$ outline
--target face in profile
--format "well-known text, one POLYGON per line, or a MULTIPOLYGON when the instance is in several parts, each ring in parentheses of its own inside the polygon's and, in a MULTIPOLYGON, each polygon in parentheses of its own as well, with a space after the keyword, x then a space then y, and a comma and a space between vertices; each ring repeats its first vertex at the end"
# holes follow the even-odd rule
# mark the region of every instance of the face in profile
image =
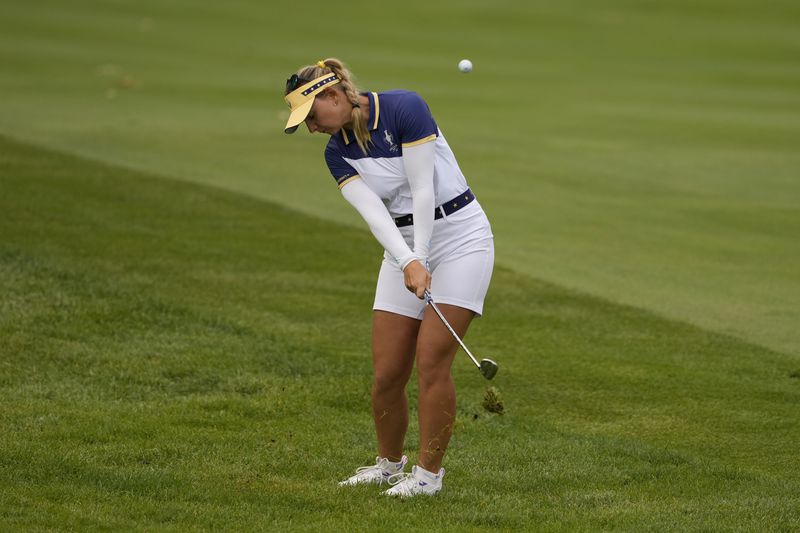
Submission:
POLYGON ((314 100, 311 110, 305 119, 305 123, 309 131, 312 133, 318 132, 333 135, 337 134, 351 119, 351 107, 342 93, 334 88, 330 88, 318 95, 314 100))

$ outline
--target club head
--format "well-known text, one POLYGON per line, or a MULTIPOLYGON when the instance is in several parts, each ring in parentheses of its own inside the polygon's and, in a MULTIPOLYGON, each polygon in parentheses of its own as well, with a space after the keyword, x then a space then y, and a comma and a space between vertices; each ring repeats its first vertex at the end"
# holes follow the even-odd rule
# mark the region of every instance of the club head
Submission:
POLYGON ((482 359, 479 368, 481 373, 487 380, 491 380, 496 374, 498 370, 498 365, 493 361, 489 359, 482 359))

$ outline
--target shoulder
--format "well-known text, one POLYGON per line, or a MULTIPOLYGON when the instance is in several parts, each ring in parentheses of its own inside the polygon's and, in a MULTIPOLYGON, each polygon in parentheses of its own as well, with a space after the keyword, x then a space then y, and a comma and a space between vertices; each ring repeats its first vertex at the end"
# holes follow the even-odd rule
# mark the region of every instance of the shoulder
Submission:
POLYGON ((325 151, 325 155, 326 159, 333 157, 342 157, 344 150, 344 145, 341 140, 339 135, 332 135, 329 140, 326 146, 325 151))
POLYGON ((324 157, 327 164, 331 170, 340 169, 344 167, 350 168, 349 167, 344 158, 346 154, 344 143, 340 140, 338 135, 334 135, 329 139, 324 152, 324 157))
POLYGON ((417 92, 400 89, 379 93, 381 111, 393 117, 396 121, 403 122, 411 118, 423 118, 432 119, 432 113, 427 103, 417 92))
POLYGON ((426 102, 419 94, 413 91, 398 89, 379 93, 380 114, 384 119, 384 125, 388 126, 397 135, 397 139, 403 146, 423 140, 434 139, 438 132, 438 127, 426 102))

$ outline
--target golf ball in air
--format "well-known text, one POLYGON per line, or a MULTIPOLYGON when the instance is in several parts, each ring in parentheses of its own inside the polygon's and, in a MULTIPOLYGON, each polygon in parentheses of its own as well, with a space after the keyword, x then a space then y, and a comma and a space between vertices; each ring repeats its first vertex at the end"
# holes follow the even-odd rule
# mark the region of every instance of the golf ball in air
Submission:
POLYGON ((467 59, 463 59, 459 62, 458 67, 461 72, 466 73, 471 72, 473 68, 472 62, 467 59))

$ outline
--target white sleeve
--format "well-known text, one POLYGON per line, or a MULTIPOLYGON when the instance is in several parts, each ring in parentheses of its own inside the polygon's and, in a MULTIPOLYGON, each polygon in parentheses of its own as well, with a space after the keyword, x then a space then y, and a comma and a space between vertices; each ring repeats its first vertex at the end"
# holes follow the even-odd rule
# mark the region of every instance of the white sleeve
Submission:
POLYGON ((361 179, 353 179, 344 185, 341 190, 343 196, 359 213, 367 223, 371 231, 380 244, 394 257, 401 269, 405 269, 408 264, 417 258, 406 243, 382 201, 361 179))
POLYGON ((431 141, 403 149, 403 162, 408 181, 410 185, 413 203, 414 239, 414 253, 425 263, 429 256, 429 249, 433 228, 435 204, 434 185, 434 169, 435 143, 431 141))

